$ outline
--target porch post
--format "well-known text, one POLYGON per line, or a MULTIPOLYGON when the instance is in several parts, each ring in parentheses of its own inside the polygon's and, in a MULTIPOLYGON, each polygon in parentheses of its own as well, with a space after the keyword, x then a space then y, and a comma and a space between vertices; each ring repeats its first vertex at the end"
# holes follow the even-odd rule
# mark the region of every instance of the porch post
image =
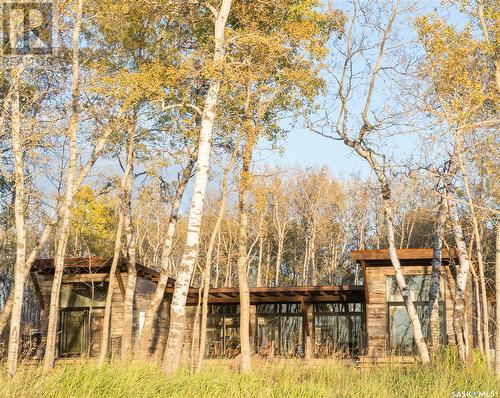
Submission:
POLYGON ((311 360, 314 356, 313 328, 314 319, 313 310, 313 305, 309 302, 303 302, 302 305, 303 309, 305 328, 304 326, 305 337, 304 341, 305 345, 305 360, 311 360))
POLYGON ((256 349, 257 329, 257 316, 256 305, 250 305, 250 349, 252 354, 256 354, 256 349))

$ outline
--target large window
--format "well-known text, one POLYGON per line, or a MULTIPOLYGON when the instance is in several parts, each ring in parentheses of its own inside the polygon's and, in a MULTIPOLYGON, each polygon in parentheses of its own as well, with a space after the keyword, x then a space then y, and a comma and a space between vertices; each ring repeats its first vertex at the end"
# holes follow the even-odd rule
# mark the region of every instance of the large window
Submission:
POLYGON ((61 285, 60 296, 60 308, 80 308, 101 307, 105 307, 105 304, 108 287, 108 281, 103 281, 101 282, 90 282, 64 283, 61 285))
POLYGON ((277 355, 288 357, 303 356, 304 351, 303 340, 303 317, 300 304, 263 304, 257 306, 258 322, 258 339, 257 350, 262 356, 277 355))
POLYGON ((335 353, 354 354, 359 354, 363 346, 362 342, 363 320, 363 304, 359 303, 319 303, 314 305, 314 346, 315 355, 319 357, 325 357, 330 356, 335 353))
MULTIPOLYGON (((413 336, 413 329, 402 297, 395 277, 390 275, 387 279, 388 324, 389 346, 389 351, 395 355, 412 355, 416 353, 416 348, 413 336)), ((421 325, 424 336, 427 339, 429 335, 429 314, 428 301, 431 278, 431 275, 410 275, 404 277, 409 289, 411 298, 413 299, 421 325)), ((441 281, 439 292, 439 308, 440 338, 442 343, 445 344, 445 308, 443 298, 444 289, 441 281)))
POLYGON ((208 357, 233 357, 239 354, 240 350, 239 322, 240 322, 239 305, 209 305, 208 309, 207 330, 207 343, 205 349, 205 355, 208 357))
POLYGON ((64 283, 61 285, 60 298, 61 318, 60 353, 61 356, 77 356, 81 355, 90 356, 94 356, 99 353, 102 336, 102 324, 108 285, 107 281, 91 282, 64 283))

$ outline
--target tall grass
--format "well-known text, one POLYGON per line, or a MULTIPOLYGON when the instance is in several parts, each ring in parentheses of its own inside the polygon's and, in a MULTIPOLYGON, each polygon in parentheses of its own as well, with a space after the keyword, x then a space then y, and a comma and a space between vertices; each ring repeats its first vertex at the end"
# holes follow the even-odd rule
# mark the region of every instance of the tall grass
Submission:
POLYGON ((429 367, 412 366, 408 367, 380 366, 369 368, 359 368, 326 361, 319 365, 307 366, 298 361, 277 365, 264 364, 249 374, 241 374, 224 366, 209 365, 200 374, 191 375, 185 369, 174 376, 165 376, 159 368, 150 363, 113 363, 100 368, 94 363, 59 366, 49 375, 43 376, 39 368, 21 367, 14 380, 8 380, 4 369, 0 370, 0 397, 97 397, 238 397, 395 397, 450 397, 454 391, 463 392, 489 393, 489 397, 496 396, 500 386, 492 375, 485 369, 484 362, 477 358, 468 370, 457 367, 452 355, 444 355, 442 360, 429 367))

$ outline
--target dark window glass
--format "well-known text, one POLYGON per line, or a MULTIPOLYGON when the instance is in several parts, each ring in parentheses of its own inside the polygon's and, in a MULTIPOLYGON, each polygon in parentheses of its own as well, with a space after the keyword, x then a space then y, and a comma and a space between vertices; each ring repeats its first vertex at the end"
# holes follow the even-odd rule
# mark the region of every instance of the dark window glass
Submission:
POLYGON ((207 322, 207 341, 205 353, 207 357, 233 357, 239 354, 240 350, 239 327, 239 305, 210 305, 207 322))
POLYGON ((275 355, 279 355, 279 317, 280 316, 276 315, 271 317, 258 317, 258 345, 257 350, 260 355, 264 356, 275 355))
MULTIPOLYGON (((431 281, 431 275, 406 275, 405 278, 406 283, 413 301, 424 301, 428 300, 431 281)), ((387 302, 403 302, 403 300, 395 276, 389 276, 387 279, 387 302)), ((444 288, 441 280, 440 282, 439 297, 442 300, 444 288)))
POLYGON ((315 355, 321 357, 329 356, 334 353, 345 352, 343 353, 358 354, 362 346, 361 342, 363 315, 337 315, 339 314, 325 315, 321 314, 314 317, 315 329, 315 355))
POLYGON ((224 317, 211 317, 209 316, 207 320, 207 328, 206 335, 207 341, 205 351, 206 356, 211 357, 218 357, 223 356, 224 351, 223 342, 224 335, 223 337, 224 328, 223 330, 224 321, 224 317))
POLYGON ((240 334, 239 330, 240 324, 240 317, 224 317, 224 357, 228 357, 232 358, 238 355, 240 351, 240 334))
POLYGON ((280 355, 287 357, 303 356, 303 316, 281 316, 280 320, 281 324, 281 331, 280 335, 281 339, 280 346, 280 355))
POLYGON ((61 285, 60 298, 60 308, 96 307, 104 307, 108 288, 108 281, 103 281, 101 282, 88 282, 84 283, 80 282, 76 283, 64 283, 61 285))
MULTIPOLYGON (((389 336, 390 350, 393 355, 412 355, 416 353, 416 348, 413 336, 413 329, 405 306, 400 304, 389 304, 388 312, 389 336)), ((415 305, 425 339, 429 337, 429 318, 428 303, 415 303, 415 305)), ((441 343, 444 344, 445 342, 444 302, 440 302, 439 309, 440 335, 441 343)))
POLYGON ((214 304, 208 306, 208 314, 239 314, 239 305, 228 304, 220 305, 214 304))
POLYGON ((258 341, 257 350, 262 356, 275 355, 286 356, 290 357, 303 355, 303 317, 300 303, 282 304, 263 304, 257 306, 258 320, 258 341))
POLYGON ((314 312, 323 314, 336 313, 363 313, 364 309, 362 303, 318 303, 314 305, 314 312))
POLYGON ((296 303, 293 303, 289 304, 281 304, 281 312, 284 313, 301 313, 301 308, 300 304, 296 303))
POLYGON ((280 312, 280 305, 278 304, 261 304, 257 306, 257 313, 260 314, 275 314, 280 312))

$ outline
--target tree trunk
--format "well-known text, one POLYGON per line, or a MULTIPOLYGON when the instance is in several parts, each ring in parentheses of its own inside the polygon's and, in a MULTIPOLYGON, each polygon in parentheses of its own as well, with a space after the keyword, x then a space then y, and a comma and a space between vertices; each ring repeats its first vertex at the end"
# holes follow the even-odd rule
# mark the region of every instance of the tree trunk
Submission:
POLYGON ((220 240, 220 229, 223 219, 225 211, 228 191, 227 186, 229 173, 233 166, 238 152, 239 142, 239 138, 235 144, 231 159, 224 172, 222 181, 220 205, 216 221, 210 237, 208 248, 207 250, 203 284, 204 286, 202 302, 202 313, 200 329, 200 341, 198 355, 198 359, 196 367, 196 372, 201 371, 202 363, 204 358, 206 341, 206 332, 208 312, 208 300, 211 275, 211 267, 212 255, 217 236, 220 240))
MULTIPOLYGON (((497 378, 500 378, 500 304, 497 298, 496 305, 496 329, 495 352, 495 373, 497 378)), ((496 249, 495 276, 495 291, 500 293, 500 223, 497 224, 496 249)))
POLYGON ((103 365, 107 356, 110 330, 110 326, 112 306, 112 300, 115 283, 117 268, 120 257, 122 244, 122 234, 124 225, 127 217, 126 212, 131 210, 129 207, 131 206, 130 199, 133 177, 134 148, 135 144, 135 127, 130 127, 127 139, 126 158, 126 166, 121 183, 121 198, 119 218, 116 232, 113 258, 109 276, 109 281, 106 299, 104 316, 103 321, 103 328, 99 358, 99 366, 103 365))
POLYGON ((102 333, 99 357, 99 366, 102 366, 105 362, 108 350, 108 345, 110 332, 112 300, 116 276, 117 268, 120 256, 122 232, 124 220, 123 208, 123 204, 122 202, 116 233, 115 240, 114 253, 111 267, 109 275, 109 281, 104 312, 102 333))
MULTIPOLYGON (((346 136, 342 136, 345 143, 352 148, 369 163, 372 169, 376 175, 380 185, 383 202, 387 237, 391 262, 394 269, 395 277, 407 311, 412 327, 414 339, 419 353, 422 364, 428 364, 430 360, 428 349, 422 331, 421 324, 403 274, 401 269, 401 265, 397 254, 393 223, 393 213, 391 200, 391 188, 383 167, 381 166, 379 161, 375 157, 375 153, 371 150, 360 144, 359 141, 352 141, 346 136)), ((364 134, 360 132, 361 137, 364 134)))
POLYGON ((481 303, 480 294, 480 287, 478 278, 473 265, 471 268, 473 287, 474 285, 474 291, 476 306, 476 331, 478 338, 478 345, 480 349, 480 352, 484 354, 484 342, 483 338, 482 319, 481 303))
POLYGON ((445 200, 441 199, 439 206, 433 242, 433 254, 431 280, 431 284, 429 292, 429 336, 429 344, 433 358, 435 357, 440 345, 439 303, 439 298, 440 280, 442 264, 442 249, 445 223, 446 219, 446 213, 445 200))
POLYGON ((127 283, 125 293, 123 309, 124 312, 122 336, 122 349, 121 353, 122 359, 127 360, 131 358, 132 352, 133 338, 132 334, 133 330, 133 319, 134 299, 137 280, 136 261, 136 230, 133 222, 132 205, 132 194, 134 182, 134 147, 136 123, 136 116, 134 116, 133 124, 129 129, 127 143, 127 163, 122 192, 123 196, 123 208, 127 263, 128 267, 127 274, 127 283))
POLYGON ((240 301, 240 335, 241 357, 241 372, 249 372, 251 368, 250 328, 250 302, 247 267, 247 235, 248 223, 247 194, 250 184, 251 173, 250 170, 253 150, 256 140, 256 133, 250 129, 248 130, 243 156, 242 172, 240 181, 239 194, 239 225, 238 246, 239 250, 238 261, 238 274, 240 301))
POLYGON ((9 293, 2 309, 2 311, 0 314, 0 336, 2 333, 4 328, 8 322, 8 321, 10 317, 13 304, 14 300, 14 289, 11 285, 9 293))
MULTIPOLYGON (((183 332, 185 321, 185 310, 189 283, 198 256, 200 227, 205 195, 208 179, 212 135, 215 119, 221 80, 218 78, 211 81, 208 91, 203 112, 199 144, 199 150, 194 188, 188 220, 185 250, 179 267, 171 305, 170 329, 162 367, 166 373, 173 373, 177 371, 181 357, 183 332)), ((214 62, 218 67, 223 63, 225 56, 225 37, 224 32, 226 23, 230 10, 232 0, 223 0, 215 22, 215 43, 214 62)))
POLYGON ((469 344, 468 330, 466 326, 465 317, 465 295, 468 273, 470 269, 470 262, 467 253, 465 241, 460 223, 456 206, 448 186, 447 191, 447 202, 450 220, 451 221, 455 243, 458 252, 459 266, 457 273, 456 280, 455 303, 453 317, 453 325, 457 341, 459 357, 463 363, 467 363, 470 355, 468 348, 469 344))
POLYGON ((258 260, 257 269, 256 282, 255 286, 257 287, 261 287, 262 285, 262 269, 263 249, 263 232, 262 230, 260 231, 259 242, 258 260))
MULTIPOLYGON (((47 224, 45 226, 39 238, 35 243, 24 265, 23 270, 24 278, 25 280, 34 261, 38 258, 41 251, 44 247, 49 238, 51 238, 56 225, 63 216, 65 212, 64 201, 55 210, 55 217, 47 224)), ((105 148, 105 145, 110 135, 114 130, 109 126, 99 138, 89 158, 83 167, 81 168, 75 183, 73 192, 71 194, 71 198, 68 202, 72 202, 77 190, 85 179, 95 163, 105 148)), ((14 305, 6 306, 2 309, 0 320, 0 334, 2 333, 4 328, 7 323, 6 321, 11 316, 11 312, 14 305)), ((15 290, 11 289, 8 300, 10 300, 14 303, 14 298, 15 290)))
POLYGON ((275 286, 279 286, 279 279, 281 260, 283 248, 283 243, 284 237, 281 235, 283 235, 280 230, 278 233, 278 250, 276 258, 275 273, 275 286))
MULTIPOLYGON (((19 346, 20 323, 23 300, 24 284, 26 275, 25 270, 26 248, 25 211, 25 181, 23 147, 23 139, 21 131, 21 118, 19 104, 19 88, 20 70, 16 68, 12 68, 10 72, 11 82, 11 128, 12 148, 14 159, 15 193, 14 211, 16 231, 16 260, 14 272, 14 286, 11 290, 13 296, 11 308, 11 316, 7 364, 6 364, 8 375, 12 378, 16 371, 19 346)), ((6 315, 8 311, 4 311, 6 315)))
POLYGON ((407 310, 408 316, 411 322, 413 331, 414 338, 420 357, 422 364, 428 364, 430 360, 426 342, 423 335, 420 321, 414 304, 406 284, 397 253, 394 236, 393 225, 392 206, 390 202, 390 190, 387 182, 383 187, 384 203, 384 208, 386 220, 387 234, 390 258, 395 272, 395 276, 407 310))
POLYGON ((221 235, 220 230, 218 234, 217 245, 216 256, 215 273, 215 277, 214 286, 216 289, 219 285, 219 273, 220 253, 221 235))
POLYGON ((169 270, 169 264, 173 247, 174 237, 179 216, 179 211, 186 187, 192 175, 198 151, 194 151, 191 155, 188 163, 183 171, 175 192, 171 207, 165 240, 163 247, 161 258, 161 269, 158 283, 155 290, 153 297, 146 313, 144 323, 137 350, 137 355, 143 359, 147 358, 149 351, 152 336, 153 324, 164 296, 165 291, 170 273, 169 270))
POLYGON ((316 246, 316 223, 313 221, 312 225, 310 251, 310 261, 311 267, 310 271, 311 275, 311 282, 314 287, 317 283, 317 279, 316 262, 315 258, 316 246))
POLYGON ((482 319, 484 342, 484 349, 486 362, 488 370, 491 366, 490 348, 489 327, 489 319, 488 304, 484 268, 483 253, 480 233, 479 232, 479 226, 474 205, 472 201, 472 197, 469 185, 467 171, 464 165, 461 154, 462 150, 462 146, 461 137, 456 133, 454 134, 457 148, 455 155, 458 161, 461 171, 468 202, 473 228, 473 234, 476 245, 476 249, 478 264, 478 271, 481 288, 481 297, 482 319))
POLYGON ((75 17, 75 24, 72 37, 72 102, 71 107, 72 111, 68 133, 70 150, 66 183, 66 190, 63 207, 64 208, 56 250, 54 261, 54 274, 52 286, 48 325, 44 361, 44 372, 52 369, 54 365, 58 324, 59 314, 59 302, 60 290, 64 268, 64 263, 69 235, 70 230, 72 194, 75 188, 75 181, 77 162, 78 149, 77 144, 77 133, 79 113, 80 80, 79 59, 79 39, 82 11, 82 6, 83 0, 78 0, 76 4, 75 17))

